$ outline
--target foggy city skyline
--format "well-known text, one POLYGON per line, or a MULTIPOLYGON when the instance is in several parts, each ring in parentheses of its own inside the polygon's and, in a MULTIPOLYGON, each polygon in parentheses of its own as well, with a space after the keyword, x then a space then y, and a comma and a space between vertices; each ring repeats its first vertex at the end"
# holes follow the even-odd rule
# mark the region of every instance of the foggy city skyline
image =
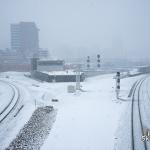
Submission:
POLYGON ((1 16, 0 18, 1 22, 0 29, 0 49, 10 48, 10 24, 14 23, 18 23, 22 21, 29 22, 35 22, 37 26, 40 30, 39 33, 39 37, 40 47, 48 48, 50 55, 60 58, 71 58, 84 57, 84 55, 94 55, 100 53, 106 58, 124 58, 149 59, 150 49, 150 23, 149 19, 150 9, 149 11, 150 2, 147 0, 142 1, 138 0, 124 1, 114 0, 116 1, 104 0, 80 0, 82 1, 76 0, 51 1, 45 0, 44 1, 38 0, 21 0, 23 1, 15 0, 11 1, 5 0, 0 0, 0 12, 1 16))

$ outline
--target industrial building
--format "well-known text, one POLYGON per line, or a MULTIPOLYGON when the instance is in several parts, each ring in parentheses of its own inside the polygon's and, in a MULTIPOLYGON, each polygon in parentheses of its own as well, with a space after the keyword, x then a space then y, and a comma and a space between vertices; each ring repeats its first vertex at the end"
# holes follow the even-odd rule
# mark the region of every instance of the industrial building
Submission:
MULTIPOLYGON (((62 60, 40 60, 37 58, 32 58, 31 61, 31 77, 42 81, 51 82, 76 82, 77 72, 72 70, 64 70, 64 61, 62 60)), ((82 72, 81 72, 78 74, 81 82, 84 81, 85 77, 84 73, 82 72)))

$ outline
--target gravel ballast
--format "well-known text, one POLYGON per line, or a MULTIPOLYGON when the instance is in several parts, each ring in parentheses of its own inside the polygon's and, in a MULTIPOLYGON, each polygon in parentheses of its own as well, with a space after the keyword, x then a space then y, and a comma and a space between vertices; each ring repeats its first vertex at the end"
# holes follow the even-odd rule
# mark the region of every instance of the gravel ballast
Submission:
POLYGON ((52 125, 55 120, 56 112, 57 111, 52 108, 54 107, 48 106, 44 107, 40 107, 36 109, 28 122, 20 131, 18 135, 10 144, 8 148, 5 149, 8 150, 39 150, 42 145, 44 141, 48 135, 51 129, 52 125))

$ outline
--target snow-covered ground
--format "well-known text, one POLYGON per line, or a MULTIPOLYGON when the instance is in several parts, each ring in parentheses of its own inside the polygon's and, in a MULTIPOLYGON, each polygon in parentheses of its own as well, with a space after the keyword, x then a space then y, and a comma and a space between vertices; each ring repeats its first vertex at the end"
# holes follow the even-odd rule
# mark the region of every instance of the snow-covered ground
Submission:
POLYGON ((13 89, 6 83, 2 81, 0 81, 0 112, 4 110, 7 106, 11 100, 13 96, 14 92, 13 94, 13 89))
MULTIPOLYGON (((95 77, 88 78, 82 85, 83 92, 78 92, 74 94, 70 93, 67 93, 67 85, 75 85, 75 83, 49 83, 36 81, 23 76, 23 73, 4 73, 4 76, 9 75, 9 79, 21 87, 26 88, 29 92, 32 98, 33 99, 28 99, 28 103, 35 107, 40 106, 53 105, 57 112, 56 120, 48 137, 41 149, 44 150, 52 149, 53 150, 101 150, 113 150, 117 142, 117 134, 120 123, 124 118, 121 118, 123 114, 127 108, 130 101, 122 101, 116 100, 115 93, 115 81, 113 78, 114 74, 102 75, 95 77), (58 102, 52 102, 51 100, 52 98, 60 100, 58 102)), ((140 76, 136 77, 128 78, 121 80, 121 97, 126 98, 129 92, 132 85, 140 76)), ((23 112, 29 113, 27 107, 23 108, 23 112)), ((24 117, 25 113, 20 113, 20 117, 24 117)), ((19 126, 20 122, 17 122, 15 127, 19 126)), ((29 111, 30 117, 32 111, 29 111)))
MULTIPOLYGON (((17 78, 16 73, 10 74, 12 73, 4 73, 4 75, 1 74, 0 79, 9 83, 9 82, 16 86, 19 90, 20 96, 19 102, 15 108, 10 114, 4 121, 0 123, 0 150, 2 150, 6 148, 12 140, 16 137, 20 130, 29 119, 30 118, 32 114, 35 109, 33 100, 31 96, 30 95, 29 91, 23 86, 19 84, 21 83, 17 83, 17 78), (24 106, 24 107, 17 116, 18 117, 14 117, 14 116, 18 110, 23 104, 24 106), (10 78, 5 78, 5 74, 6 75, 9 74, 10 76, 10 78)), ((6 94, 9 95, 10 95, 9 89, 5 89, 6 94)), ((0 99, 2 101, 7 101, 8 97, 7 99, 0 99)), ((22 76, 22 75, 23 74, 19 75, 22 76)))
MULTIPOLYGON (((72 94, 67 94, 64 90, 63 94, 56 96, 61 101, 62 105, 58 106, 58 113, 57 117, 56 122, 48 138, 42 148, 42 150, 46 150, 50 148, 54 150, 97 150, 101 149, 106 150, 110 150, 114 148, 116 141, 116 134, 118 127, 121 115, 125 110, 127 108, 128 102, 121 102, 116 100, 115 93, 115 80, 113 80, 113 75, 104 75, 95 77, 88 79, 83 85, 83 89, 87 92, 77 93, 76 95, 72 94)), ((120 96, 127 96, 131 87, 136 78, 131 78, 129 79, 123 79, 122 83, 123 89, 121 92, 123 94, 120 96)))

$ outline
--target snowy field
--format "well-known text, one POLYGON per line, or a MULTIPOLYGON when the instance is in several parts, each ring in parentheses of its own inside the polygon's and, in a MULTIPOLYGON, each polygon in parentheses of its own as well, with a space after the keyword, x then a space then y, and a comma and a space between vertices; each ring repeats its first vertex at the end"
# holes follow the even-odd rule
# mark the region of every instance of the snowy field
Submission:
MULTIPOLYGON (((14 129, 5 135, 10 135, 9 136, 10 138, 3 140, 0 145, 4 147, 11 142, 11 141, 17 134, 23 125, 32 114, 33 110, 34 110, 39 106, 53 105, 57 112, 56 120, 49 135, 41 149, 46 150, 50 149, 55 150, 114 150, 116 146, 117 142, 117 134, 121 123, 123 119, 122 117, 126 111, 130 102, 129 100, 123 101, 116 100, 115 91, 115 81, 113 78, 114 74, 102 75, 95 77, 88 78, 82 85, 83 92, 78 92, 74 94, 70 93, 67 93, 67 85, 75 85, 75 83, 49 83, 36 81, 28 78, 23 75, 23 73, 6 73, 2 74, 0 78, 6 80, 4 76, 9 75, 9 81, 15 83, 22 91, 23 98, 23 102, 25 106, 18 116, 19 119, 12 121, 11 126, 14 129), (58 102, 52 102, 51 99, 58 99, 58 102), (18 120, 21 119, 21 122, 18 120), (25 93, 23 92, 25 89, 25 93)), ((120 96, 126 100, 133 83, 142 76, 137 77, 127 78, 121 80, 121 92, 120 96)), ((4 135, 5 134, 1 134, 0 140, 4 135)), ((10 128, 10 125, 7 126, 10 128)), ((1 126, 0 130, 2 130, 1 126)))

